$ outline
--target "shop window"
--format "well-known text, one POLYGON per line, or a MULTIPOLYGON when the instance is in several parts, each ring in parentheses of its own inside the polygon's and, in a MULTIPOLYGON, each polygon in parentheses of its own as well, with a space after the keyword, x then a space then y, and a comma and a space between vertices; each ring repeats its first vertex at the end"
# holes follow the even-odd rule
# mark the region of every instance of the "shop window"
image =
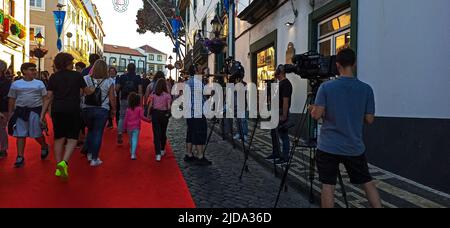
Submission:
POLYGON ((351 43, 351 37, 350 33, 351 29, 351 12, 349 8, 329 18, 322 21, 318 24, 318 49, 319 53, 325 56, 335 55, 341 50, 350 47, 351 43))
POLYGON ((268 48, 261 51, 257 52, 256 56, 257 58, 257 79, 258 89, 261 90, 265 90, 265 82, 270 81, 275 79, 275 67, 276 69, 275 62, 275 49, 273 46, 268 48))

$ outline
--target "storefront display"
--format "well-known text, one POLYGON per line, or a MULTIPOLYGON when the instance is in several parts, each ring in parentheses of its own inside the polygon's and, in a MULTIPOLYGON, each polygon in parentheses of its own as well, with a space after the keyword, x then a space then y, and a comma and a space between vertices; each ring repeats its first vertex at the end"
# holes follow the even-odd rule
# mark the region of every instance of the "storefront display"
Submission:
POLYGON ((270 47, 270 48, 265 49, 257 53, 257 78, 258 90, 262 90, 266 89, 264 83, 275 79, 274 75, 276 66, 275 65, 275 51, 274 47, 270 47))

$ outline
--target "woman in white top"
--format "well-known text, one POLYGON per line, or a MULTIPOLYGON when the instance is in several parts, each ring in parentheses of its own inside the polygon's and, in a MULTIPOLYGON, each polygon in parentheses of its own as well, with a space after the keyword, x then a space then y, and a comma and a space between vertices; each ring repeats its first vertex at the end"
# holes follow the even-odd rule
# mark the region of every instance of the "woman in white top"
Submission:
POLYGON ((88 152, 88 158, 92 167, 98 166, 102 164, 102 162, 99 158, 99 154, 101 146, 104 129, 110 115, 115 116, 116 107, 114 85, 113 81, 109 78, 107 65, 105 61, 101 60, 97 60, 93 67, 92 74, 84 77, 86 84, 90 87, 96 87, 95 92, 91 95, 85 97, 82 105, 83 111, 83 117, 87 127, 88 131, 84 149, 88 152))

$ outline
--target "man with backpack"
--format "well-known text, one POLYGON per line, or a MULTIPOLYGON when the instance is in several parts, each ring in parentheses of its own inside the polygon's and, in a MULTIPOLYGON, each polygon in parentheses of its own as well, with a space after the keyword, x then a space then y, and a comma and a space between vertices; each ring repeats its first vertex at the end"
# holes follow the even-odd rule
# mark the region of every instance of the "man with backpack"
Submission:
POLYGON ((138 93, 141 99, 143 95, 143 91, 142 80, 140 76, 136 75, 136 66, 133 62, 127 65, 127 73, 121 76, 117 81, 116 85, 116 89, 117 93, 120 98, 120 111, 118 131, 118 144, 123 144, 123 139, 122 135, 123 133, 123 123, 125 116, 126 111, 128 107, 128 98, 129 94, 133 92, 138 93))

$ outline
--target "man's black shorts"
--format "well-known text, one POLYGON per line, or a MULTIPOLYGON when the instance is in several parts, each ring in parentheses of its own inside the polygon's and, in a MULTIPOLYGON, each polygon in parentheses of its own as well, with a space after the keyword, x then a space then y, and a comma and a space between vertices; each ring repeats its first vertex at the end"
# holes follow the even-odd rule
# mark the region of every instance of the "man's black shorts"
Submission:
POLYGON ((71 113, 52 113, 52 119, 54 131, 54 135, 55 139, 67 138, 68 139, 73 139, 77 140, 78 139, 81 127, 81 119, 80 112, 75 112, 71 113))
POLYGON ((202 117, 204 118, 195 118, 187 119, 187 132, 186 143, 190 143, 193 145, 206 145, 207 137, 207 122, 206 118, 202 117))
POLYGON ((339 170, 339 165, 342 163, 345 167, 350 178, 351 183, 358 185, 365 184, 371 182, 373 179, 369 171, 367 159, 365 154, 356 157, 336 155, 328 153, 318 150, 316 156, 317 165, 319 173, 319 179, 321 183, 329 185, 336 185, 337 181, 337 177, 339 170))

